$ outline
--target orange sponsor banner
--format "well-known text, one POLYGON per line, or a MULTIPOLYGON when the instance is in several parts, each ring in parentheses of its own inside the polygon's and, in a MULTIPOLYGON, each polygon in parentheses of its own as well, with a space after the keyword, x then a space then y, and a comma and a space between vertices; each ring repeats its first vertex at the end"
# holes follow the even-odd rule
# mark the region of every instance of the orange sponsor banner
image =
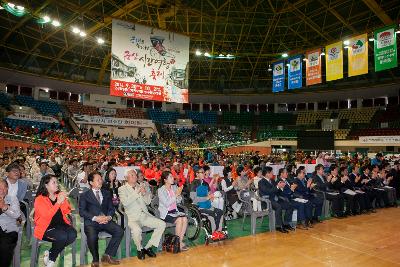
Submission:
POLYGON ((306 52, 306 57, 305 55, 306 63, 306 85, 308 86, 317 84, 322 83, 321 62, 321 48, 320 48, 306 52))

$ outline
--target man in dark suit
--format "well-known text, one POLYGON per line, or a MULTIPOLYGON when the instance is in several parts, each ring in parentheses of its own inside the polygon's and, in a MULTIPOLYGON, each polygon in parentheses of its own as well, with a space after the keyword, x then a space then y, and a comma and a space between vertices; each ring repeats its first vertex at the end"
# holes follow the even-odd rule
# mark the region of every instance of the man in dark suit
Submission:
POLYGON ((112 237, 105 251, 105 253, 101 259, 102 262, 117 265, 121 263, 117 260, 112 259, 116 254, 119 245, 123 237, 123 230, 119 225, 112 221, 112 217, 115 213, 115 209, 112 202, 112 197, 109 191, 101 189, 103 181, 100 172, 93 172, 88 175, 88 181, 91 187, 91 189, 85 192, 80 196, 79 205, 79 210, 80 216, 84 218, 84 231, 87 237, 88 247, 93 257, 92 267, 99 267, 98 236, 99 232, 106 232, 113 236, 112 237))
POLYGON ((339 177, 332 174, 336 170, 337 175, 337 167, 333 165, 330 169, 330 173, 325 181, 324 174, 324 168, 322 164, 318 164, 315 168, 315 174, 313 178, 312 177, 313 181, 316 185, 314 189, 318 192, 324 195, 326 199, 332 203, 332 208, 334 213, 336 217, 341 218, 345 217, 344 212, 344 200, 342 195, 338 192, 333 189, 333 185, 339 177))
POLYGON ((363 207, 366 209, 361 212, 365 213, 376 212, 373 208, 372 206, 372 202, 370 200, 370 196, 367 191, 363 189, 364 185, 364 184, 361 179, 362 177, 359 172, 360 168, 356 165, 354 165, 350 167, 351 174, 350 172, 349 177, 349 179, 351 182, 353 189, 351 190, 357 190, 357 191, 361 198, 360 199, 360 208, 363 207))
POLYGON ((287 202, 283 201, 279 201, 278 195, 281 189, 285 187, 285 182, 281 181, 277 183, 272 180, 273 176, 272 169, 271 167, 264 167, 263 174, 264 178, 261 179, 258 184, 259 190, 259 197, 267 197, 271 201, 272 207, 275 212, 276 222, 276 230, 283 233, 288 233, 288 230, 294 229, 288 224, 291 222, 293 210, 292 206, 287 202), (282 213, 285 209, 285 214, 283 224, 282 221, 282 213))
POLYGON ((296 176, 297 176, 294 180, 294 184, 296 184, 297 185, 294 192, 294 196, 298 198, 305 199, 311 202, 312 206, 313 208, 314 206, 314 212, 312 216, 312 220, 314 223, 318 223, 322 221, 318 220, 322 213, 323 199, 323 198, 319 196, 315 193, 314 188, 316 185, 313 181, 312 179, 308 179, 308 182, 305 178, 305 170, 300 168, 299 167, 296 171, 296 176))
POLYGON ((279 177, 278 181, 284 181, 285 185, 279 193, 279 200, 280 202, 284 201, 289 203, 292 207, 292 208, 297 210, 297 222, 298 220, 297 228, 306 230, 310 227, 313 227, 311 222, 312 216, 312 202, 307 200, 303 202, 298 201, 294 194, 297 184, 293 183, 293 180, 289 180, 288 176, 289 174, 286 169, 283 168, 279 170, 279 177))

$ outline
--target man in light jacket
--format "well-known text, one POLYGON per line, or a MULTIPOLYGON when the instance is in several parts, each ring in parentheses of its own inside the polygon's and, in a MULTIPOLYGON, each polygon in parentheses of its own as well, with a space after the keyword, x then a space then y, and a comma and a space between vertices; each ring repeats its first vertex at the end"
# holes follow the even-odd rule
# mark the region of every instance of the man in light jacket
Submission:
POLYGON ((20 216, 20 209, 18 200, 16 196, 8 195, 8 183, 4 180, 0 179, 0 256, 0 266, 10 266, 13 257, 14 249, 17 243, 18 237, 18 229, 17 220, 20 216))
POLYGON ((126 172, 125 177, 127 183, 118 189, 120 199, 128 218, 128 224, 131 230, 132 238, 137 248, 137 255, 140 260, 146 259, 145 258, 146 253, 150 257, 156 257, 156 254, 153 252, 152 247, 157 248, 159 244, 166 226, 165 222, 155 217, 149 213, 146 205, 150 204, 151 199, 144 187, 137 182, 137 175, 135 170, 131 169, 126 172), (142 246, 142 228, 144 226, 155 229, 150 239, 144 249, 142 246))

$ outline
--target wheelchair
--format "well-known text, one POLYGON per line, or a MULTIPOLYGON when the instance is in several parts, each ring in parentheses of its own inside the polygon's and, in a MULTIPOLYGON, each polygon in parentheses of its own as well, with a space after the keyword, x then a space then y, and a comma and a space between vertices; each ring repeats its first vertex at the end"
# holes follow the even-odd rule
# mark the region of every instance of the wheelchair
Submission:
POLYGON ((223 214, 221 218, 222 222, 222 231, 223 237, 217 237, 213 236, 213 224, 215 224, 213 217, 205 213, 202 213, 201 211, 193 202, 195 192, 190 192, 189 195, 190 196, 186 203, 189 224, 188 225, 188 230, 192 221, 193 224, 192 229, 197 229, 193 232, 192 239, 190 239, 190 231, 189 234, 188 239, 192 241, 197 239, 202 229, 205 233, 205 245, 215 242, 226 240, 228 237, 228 233, 227 228, 225 222, 225 214, 223 214))

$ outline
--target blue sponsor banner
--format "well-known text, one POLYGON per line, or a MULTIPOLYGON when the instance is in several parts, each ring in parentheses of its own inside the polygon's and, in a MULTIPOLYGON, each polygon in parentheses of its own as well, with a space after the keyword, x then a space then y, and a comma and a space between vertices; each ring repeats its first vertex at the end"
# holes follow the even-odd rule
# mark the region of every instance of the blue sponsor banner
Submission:
POLYGON ((285 62, 283 61, 279 61, 274 63, 273 64, 273 83, 272 92, 280 92, 284 91, 285 83, 285 62))
POLYGON ((294 89, 301 88, 302 86, 302 59, 300 54, 289 59, 288 60, 288 89, 294 89))

